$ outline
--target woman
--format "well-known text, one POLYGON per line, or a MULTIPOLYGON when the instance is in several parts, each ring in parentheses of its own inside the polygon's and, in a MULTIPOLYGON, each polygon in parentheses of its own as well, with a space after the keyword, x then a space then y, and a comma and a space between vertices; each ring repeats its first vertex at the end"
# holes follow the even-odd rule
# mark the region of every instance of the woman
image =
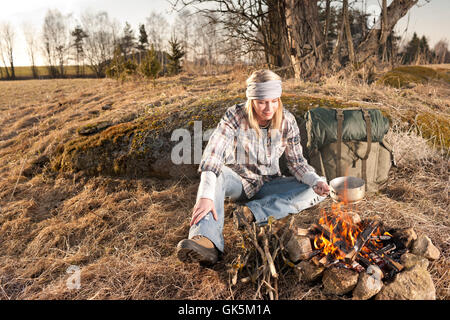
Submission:
POLYGON ((329 192, 329 187, 324 177, 319 177, 303 157, 298 127, 295 118, 288 110, 284 109, 280 98, 282 93, 281 78, 271 70, 257 70, 247 80, 247 102, 233 106, 228 109, 211 136, 203 154, 198 170, 201 175, 201 179, 190 225, 189 237, 177 243, 177 257, 184 262, 198 262, 213 265, 218 259, 219 253, 224 251, 223 227, 224 223, 224 197, 230 197, 232 201, 247 202, 241 211, 249 222, 254 221, 260 225, 265 224, 270 216, 280 219, 290 214, 297 213, 316 204, 324 199, 329 192), (288 168, 293 177, 286 177, 281 175, 279 167, 279 158, 285 153, 288 168))

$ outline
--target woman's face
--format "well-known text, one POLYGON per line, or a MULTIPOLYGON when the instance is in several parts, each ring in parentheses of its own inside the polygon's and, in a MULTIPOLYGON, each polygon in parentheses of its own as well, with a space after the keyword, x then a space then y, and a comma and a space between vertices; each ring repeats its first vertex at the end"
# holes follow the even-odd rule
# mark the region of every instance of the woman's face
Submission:
POLYGON ((275 99, 253 100, 253 102, 254 110, 257 116, 258 121, 260 122, 264 122, 268 120, 271 120, 277 110, 279 106, 279 100, 280 99, 276 98, 275 99))

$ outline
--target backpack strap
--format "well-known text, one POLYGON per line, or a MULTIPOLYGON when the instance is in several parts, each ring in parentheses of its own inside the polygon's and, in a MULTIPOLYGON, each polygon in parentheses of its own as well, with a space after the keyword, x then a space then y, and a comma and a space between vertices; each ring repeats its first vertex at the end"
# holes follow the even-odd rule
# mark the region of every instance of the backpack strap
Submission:
POLYGON ((340 177, 341 175, 341 156, 342 151, 341 146, 342 148, 342 142, 343 126, 344 114, 342 109, 336 109, 337 125, 337 152, 336 173, 336 177, 340 177))
POLYGON ((361 172, 363 180, 365 181, 365 188, 367 191, 367 160, 369 156, 371 149, 372 139, 371 120, 369 112, 365 109, 361 109, 366 124, 367 140, 367 148, 366 153, 362 159, 361 157, 362 163, 361 172))

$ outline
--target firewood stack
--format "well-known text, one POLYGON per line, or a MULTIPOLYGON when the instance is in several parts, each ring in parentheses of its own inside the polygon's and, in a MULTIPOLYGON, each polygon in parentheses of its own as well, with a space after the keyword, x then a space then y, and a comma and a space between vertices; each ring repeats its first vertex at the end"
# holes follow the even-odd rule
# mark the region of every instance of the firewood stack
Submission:
MULTIPOLYGON (((283 245, 286 241, 287 236, 292 234, 293 216, 288 226, 283 229, 279 228, 283 224, 270 217, 266 226, 258 226, 254 223, 248 223, 245 218, 240 216, 245 226, 245 230, 241 232, 242 238, 242 249, 244 249, 244 253, 239 255, 233 262, 230 274, 230 281, 232 285, 236 285, 238 280, 238 273, 246 273, 246 275, 239 280, 243 283, 251 282, 256 285, 256 290, 254 299, 263 299, 278 300, 279 296, 278 289, 278 280, 283 269, 294 266, 290 260, 286 257, 286 250, 283 245)), ((237 212, 236 214, 240 215, 243 213, 237 212)))

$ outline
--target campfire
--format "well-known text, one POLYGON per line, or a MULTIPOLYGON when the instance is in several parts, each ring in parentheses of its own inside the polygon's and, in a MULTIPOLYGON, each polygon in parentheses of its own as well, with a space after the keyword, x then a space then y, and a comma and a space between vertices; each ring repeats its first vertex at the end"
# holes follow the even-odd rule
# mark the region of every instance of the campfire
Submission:
POLYGON ((240 274, 242 283, 252 283, 256 285, 255 299, 279 299, 278 279, 292 269, 297 274, 301 282, 317 283, 321 278, 323 292, 327 295, 351 295, 353 299, 435 299, 435 287, 427 268, 430 260, 439 259, 440 252, 425 234, 418 236, 412 228, 395 229, 386 226, 378 216, 362 220, 352 205, 344 202, 335 202, 328 208, 322 209, 318 220, 307 228, 294 227, 295 220, 293 215, 288 223, 269 218, 268 225, 257 227, 255 223, 249 224, 243 219, 245 226, 242 236, 241 252, 230 265, 230 282, 232 286, 236 285, 240 274))
POLYGON ((352 293, 353 299, 368 299, 372 297, 379 299, 435 299, 435 289, 431 276, 427 270, 429 260, 435 260, 439 258, 440 252, 426 235, 418 236, 412 228, 396 229, 385 226, 379 217, 361 220, 358 214, 352 210, 351 204, 340 202, 333 203, 329 209, 322 209, 318 221, 306 229, 298 228, 296 234, 286 243, 286 250, 300 276, 301 281, 313 282, 322 277, 323 290, 325 294, 342 295, 352 293))
POLYGON ((309 258, 315 265, 327 268, 334 265, 338 267, 347 268, 360 272, 364 271, 371 266, 375 265, 379 267, 383 273, 385 279, 390 279, 397 273, 403 270, 403 265, 399 262, 400 258, 407 250, 404 243, 398 238, 393 236, 391 233, 395 233, 395 230, 387 230, 380 221, 376 219, 361 221, 358 215, 349 211, 348 206, 343 202, 338 203, 333 203, 330 210, 322 209, 320 218, 317 224, 313 224, 309 229, 298 229, 298 234, 310 238, 312 245, 309 258))

